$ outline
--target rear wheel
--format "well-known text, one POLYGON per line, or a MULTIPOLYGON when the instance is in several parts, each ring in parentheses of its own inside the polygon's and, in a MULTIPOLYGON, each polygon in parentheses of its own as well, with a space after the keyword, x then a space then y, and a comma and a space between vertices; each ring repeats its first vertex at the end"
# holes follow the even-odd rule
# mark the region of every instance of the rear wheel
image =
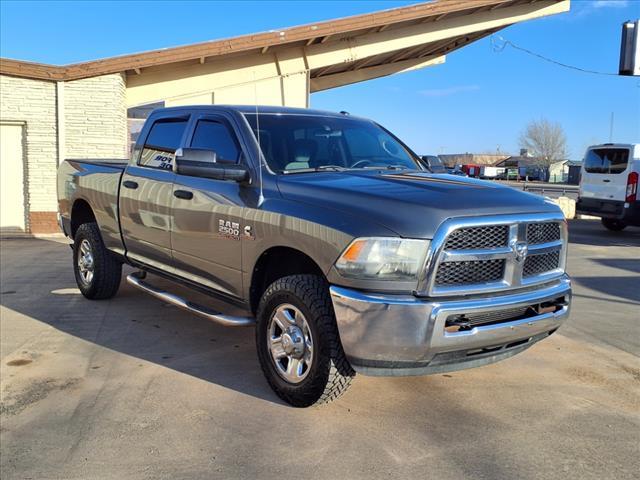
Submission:
POLYGON ((341 396, 348 388, 355 374, 344 355, 326 282, 321 277, 314 275, 294 275, 281 278, 269 286, 263 295, 258 309, 256 335, 256 341, 259 360, 267 381, 278 396, 291 405, 298 407, 306 407, 316 404, 327 403, 341 396))
POLYGON ((609 230, 614 231, 620 231, 624 229, 627 225, 623 222, 619 220, 607 218, 602 218, 601 221, 604 226, 609 230))
POLYGON ((76 282, 82 294, 88 299, 105 299, 113 297, 118 291, 121 279, 122 265, 104 246, 97 224, 93 222, 82 224, 78 229, 74 237, 73 259, 76 282))

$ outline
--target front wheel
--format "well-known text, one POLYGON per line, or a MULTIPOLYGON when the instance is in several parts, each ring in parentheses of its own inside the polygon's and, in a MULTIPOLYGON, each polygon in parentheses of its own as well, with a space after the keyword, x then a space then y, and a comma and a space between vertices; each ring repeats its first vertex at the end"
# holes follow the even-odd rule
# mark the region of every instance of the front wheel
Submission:
POLYGON ((261 367, 269 384, 278 396, 295 407, 306 407, 316 404, 327 403, 341 396, 348 388, 355 374, 348 362, 343 351, 326 282, 321 277, 313 275, 294 275, 278 279, 268 287, 261 299, 257 316, 256 341, 258 355, 261 367))
POLYGON ((602 218, 601 221, 604 227, 608 229, 608 230, 615 231, 620 231, 624 229, 627 225, 623 222, 619 220, 607 218, 602 218))
POLYGON ((74 237, 73 259, 76 282, 79 289, 86 298, 93 299, 107 299, 113 297, 118 290, 121 281, 122 265, 107 249, 104 244, 96 223, 85 223, 79 227, 74 237))

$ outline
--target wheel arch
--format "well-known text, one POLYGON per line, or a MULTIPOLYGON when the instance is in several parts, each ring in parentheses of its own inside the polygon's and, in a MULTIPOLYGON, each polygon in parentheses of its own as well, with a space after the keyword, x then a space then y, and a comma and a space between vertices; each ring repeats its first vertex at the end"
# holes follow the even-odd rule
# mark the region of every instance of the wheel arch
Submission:
POLYGON ((262 295, 268 286, 276 280, 286 276, 300 274, 313 274, 326 278, 325 274, 316 261, 307 254, 295 248, 287 246, 273 246, 265 250, 258 258, 251 273, 251 284, 249 290, 249 297, 251 310, 255 315, 262 295))
POLYGON ((97 222, 95 214, 92 208, 87 200, 83 198, 79 198, 74 201, 71 211, 70 218, 70 229, 71 239, 75 238, 76 231, 82 224, 87 223, 97 222))

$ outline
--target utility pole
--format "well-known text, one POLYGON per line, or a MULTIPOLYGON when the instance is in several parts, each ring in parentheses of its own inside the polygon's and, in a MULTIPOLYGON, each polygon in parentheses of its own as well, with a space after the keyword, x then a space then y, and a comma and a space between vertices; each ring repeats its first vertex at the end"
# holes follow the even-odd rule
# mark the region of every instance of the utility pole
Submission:
POLYGON ((610 127, 609 142, 612 143, 613 141, 613 137, 614 119, 614 112, 611 112, 610 121, 610 127))

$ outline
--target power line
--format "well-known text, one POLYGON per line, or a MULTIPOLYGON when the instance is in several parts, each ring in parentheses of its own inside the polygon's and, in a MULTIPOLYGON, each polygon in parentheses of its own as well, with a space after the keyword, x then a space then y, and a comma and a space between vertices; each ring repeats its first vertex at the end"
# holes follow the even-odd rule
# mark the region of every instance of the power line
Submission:
POLYGON ((553 64, 566 68, 585 73, 610 76, 620 76, 616 73, 604 72, 586 69, 566 64, 549 58, 517 45, 499 35, 493 35, 491 38, 491 44, 493 52, 501 52, 508 46, 553 64))

